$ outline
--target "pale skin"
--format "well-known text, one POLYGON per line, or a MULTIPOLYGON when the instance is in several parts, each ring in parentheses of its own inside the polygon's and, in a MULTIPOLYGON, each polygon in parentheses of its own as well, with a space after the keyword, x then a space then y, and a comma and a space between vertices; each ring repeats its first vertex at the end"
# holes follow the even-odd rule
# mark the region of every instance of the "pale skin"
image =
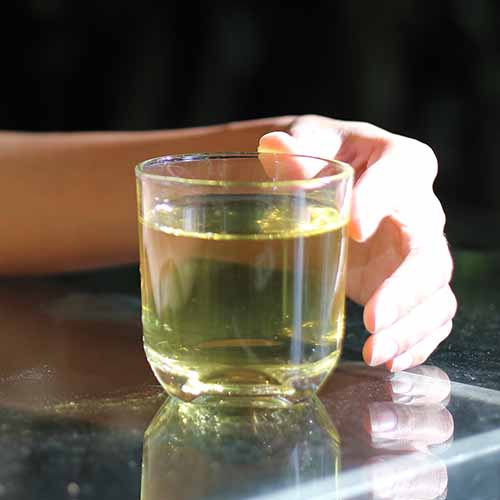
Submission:
POLYGON ((371 366, 384 364, 394 372, 421 364, 450 333, 457 301, 449 285, 453 264, 444 234, 445 215, 432 187, 437 171, 437 161, 431 149, 418 141, 391 133, 367 123, 348 122, 312 115, 281 117, 170 131, 66 133, 42 134, 7 132, 0 133, 0 165, 3 209, 0 213, 0 275, 46 274, 135 262, 138 256, 134 167, 139 161, 159 155, 190 152, 239 151, 266 150, 300 153, 345 161, 355 168, 355 179, 349 235, 351 239, 347 279, 347 295, 364 306, 364 323, 370 335, 363 348, 364 361, 371 366))

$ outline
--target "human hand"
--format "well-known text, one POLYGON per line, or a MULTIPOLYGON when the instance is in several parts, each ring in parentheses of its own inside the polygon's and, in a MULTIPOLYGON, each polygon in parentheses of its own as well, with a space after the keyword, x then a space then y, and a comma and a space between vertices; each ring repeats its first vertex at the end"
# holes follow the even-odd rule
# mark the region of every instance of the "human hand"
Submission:
MULTIPOLYGON (((287 152, 340 160, 351 164, 356 172, 349 231, 350 241, 347 280, 347 296, 356 302, 364 305, 364 323, 370 335, 363 348, 363 357, 366 363, 373 366, 385 363, 390 370, 399 371, 421 364, 450 333, 457 303, 449 284, 453 267, 452 260, 444 234, 445 214, 432 188, 437 172, 437 161, 431 149, 419 141, 394 134, 367 123, 342 121, 313 115, 296 118, 286 132, 271 132, 260 139, 259 151, 287 152)), ((313 175, 304 164, 304 171, 299 174, 307 177, 313 175)))

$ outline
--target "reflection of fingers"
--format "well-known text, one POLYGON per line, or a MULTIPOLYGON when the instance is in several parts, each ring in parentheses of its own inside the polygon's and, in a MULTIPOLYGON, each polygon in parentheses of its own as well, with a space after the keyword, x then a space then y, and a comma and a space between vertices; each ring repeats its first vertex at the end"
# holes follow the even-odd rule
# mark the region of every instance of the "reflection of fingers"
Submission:
POLYGON ((440 405, 423 405, 415 406, 385 402, 374 402, 368 406, 369 416, 368 425, 373 447, 406 450, 424 449, 431 445, 439 444, 449 440, 453 434, 454 426, 453 417, 447 409, 440 405))
POLYGON ((425 453, 414 453, 404 457, 395 459, 394 456, 380 456, 373 460, 370 467, 373 494, 376 499, 393 499, 403 500, 444 498, 441 496, 446 490, 448 482, 447 466, 438 457, 425 453))
POLYGON ((418 365, 424 363, 427 359, 435 350, 442 341, 448 337, 452 329, 452 322, 451 320, 436 330, 402 354, 387 362, 387 367, 394 372, 404 370, 418 365))
POLYGON ((397 403, 412 404, 433 404, 443 402, 449 397, 451 390, 451 383, 446 373, 438 367, 432 366, 419 366, 407 371, 394 373, 389 381, 393 402, 397 403))
MULTIPOLYGON (((432 244, 429 248, 424 249, 420 248, 411 250, 398 269, 388 278, 382 284, 366 304, 364 312, 364 321, 368 330, 373 333, 388 327, 438 290, 450 282, 453 264, 445 238, 441 234, 432 244)), ((453 295, 448 290, 448 300, 451 308, 456 307, 456 301, 453 295)))
POLYGON ((451 329, 446 326, 455 313, 456 309, 456 299, 447 284, 424 302, 420 304, 398 321, 389 327, 370 336, 365 343, 363 350, 363 357, 369 365, 376 366, 400 356, 400 360, 393 366, 394 370, 400 370, 412 367, 424 361, 430 353, 428 346, 436 347, 449 333, 451 329), (416 358, 402 357, 413 347, 423 342, 423 344, 411 353, 416 358))

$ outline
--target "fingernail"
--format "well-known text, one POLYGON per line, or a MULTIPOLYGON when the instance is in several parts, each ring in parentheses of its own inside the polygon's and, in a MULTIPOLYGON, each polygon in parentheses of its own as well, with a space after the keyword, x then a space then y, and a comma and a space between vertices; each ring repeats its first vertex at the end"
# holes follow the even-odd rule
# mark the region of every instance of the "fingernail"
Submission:
POLYGON ((411 366, 413 362, 413 358, 411 354, 407 352, 403 354, 402 354, 394 359, 392 363, 391 371, 400 371, 405 370, 411 366))
POLYGON ((363 242, 365 239, 362 232, 361 228, 361 224, 359 220, 353 217, 351 217, 348 228, 349 237, 351 238, 357 242, 363 242))
POLYGON ((405 395, 398 394, 394 395, 393 395, 392 399, 395 404, 406 405, 408 405, 415 404, 416 400, 417 399, 409 395, 405 395))
POLYGON ((372 432, 380 433, 384 432, 388 432, 394 430, 397 425, 397 416, 396 414, 389 405, 382 403, 374 403, 369 406, 370 424, 372 432))
POLYGON ((376 366, 381 364, 393 358, 398 354, 399 348, 398 344, 394 340, 390 339, 375 339, 372 345, 372 350, 370 364, 372 366, 376 366))
POLYGON ((413 389, 413 383, 409 375, 405 374, 396 373, 392 375, 390 380, 392 391, 395 394, 402 395, 406 395, 410 393, 413 389))
POLYGON ((398 319, 399 315, 399 311, 397 307, 390 303, 384 302, 378 306, 375 311, 375 332, 382 330, 390 326, 398 319))

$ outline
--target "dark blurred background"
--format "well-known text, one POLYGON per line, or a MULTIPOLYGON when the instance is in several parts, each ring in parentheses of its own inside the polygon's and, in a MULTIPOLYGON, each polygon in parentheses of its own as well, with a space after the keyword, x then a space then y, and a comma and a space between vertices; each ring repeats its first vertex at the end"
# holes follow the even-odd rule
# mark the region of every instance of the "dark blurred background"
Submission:
POLYGON ((261 3, 239 0, 208 2, 177 1, 118 1, 19 0, 3 2, 0 16, 2 57, 0 129, 44 131, 79 130, 131 130, 183 127, 286 114, 316 113, 344 119, 369 121, 389 130, 420 139, 433 147, 441 164, 436 189, 448 213, 447 234, 453 245, 473 247, 498 247, 500 213, 498 156, 500 108, 499 20, 500 3, 490 0, 446 0, 430 2, 418 0, 302 2, 301 7, 282 7, 282 3, 270 0, 261 3))

